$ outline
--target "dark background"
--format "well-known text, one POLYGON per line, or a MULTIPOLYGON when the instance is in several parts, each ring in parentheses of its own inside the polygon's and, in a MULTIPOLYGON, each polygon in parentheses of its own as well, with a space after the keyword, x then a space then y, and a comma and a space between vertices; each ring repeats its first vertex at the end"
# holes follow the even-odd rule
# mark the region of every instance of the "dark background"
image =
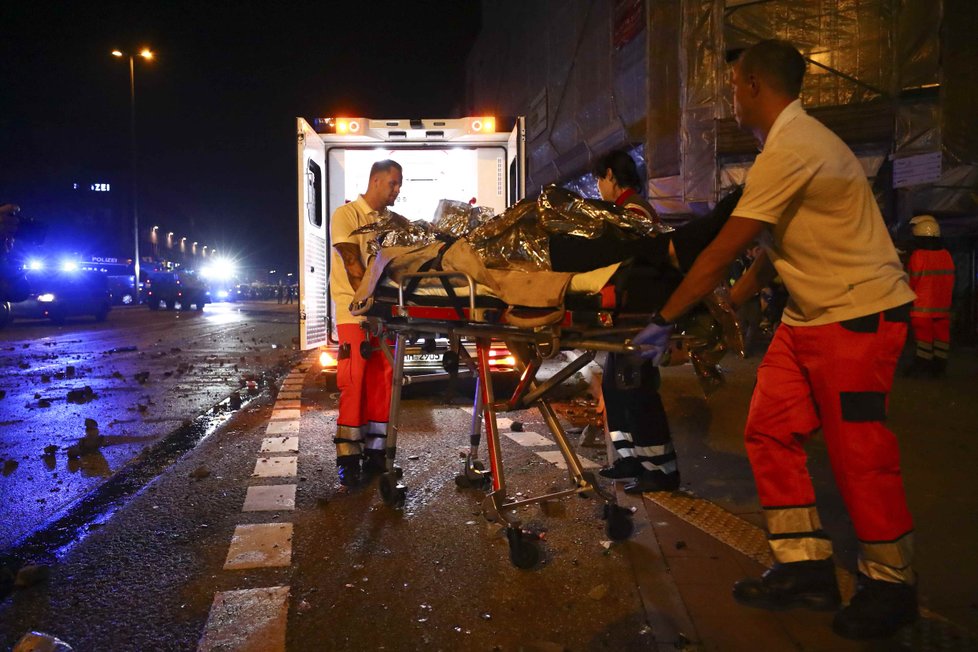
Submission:
MULTIPOLYGON (((453 117, 463 114, 464 61, 480 25, 478 1, 348 2, 197 2, 56 3, 19 1, 0 3, 0 202, 20 203, 23 212, 52 224, 49 247, 70 236, 77 251, 89 250, 79 212, 72 212, 72 183, 111 182, 113 208, 119 216, 121 230, 131 222, 128 199, 130 161, 128 60, 111 56, 111 50, 150 47, 158 56, 151 63, 137 57, 135 64, 140 226, 156 225, 240 257, 249 265, 293 267, 296 263, 295 117, 344 115, 378 118, 453 117)), ((131 256, 131 230, 121 238, 125 251, 91 253, 131 256)))

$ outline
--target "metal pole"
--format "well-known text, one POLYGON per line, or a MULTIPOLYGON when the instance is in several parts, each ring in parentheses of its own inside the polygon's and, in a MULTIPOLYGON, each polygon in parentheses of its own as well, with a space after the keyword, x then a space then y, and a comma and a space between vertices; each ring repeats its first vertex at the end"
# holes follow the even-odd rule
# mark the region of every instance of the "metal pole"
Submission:
POLYGON ((140 274, 140 251, 137 188, 137 164, 136 141, 135 97, 134 74, 134 56, 129 56, 131 127, 130 131, 131 141, 131 184, 134 237, 134 303, 138 306, 140 298, 139 286, 140 274))

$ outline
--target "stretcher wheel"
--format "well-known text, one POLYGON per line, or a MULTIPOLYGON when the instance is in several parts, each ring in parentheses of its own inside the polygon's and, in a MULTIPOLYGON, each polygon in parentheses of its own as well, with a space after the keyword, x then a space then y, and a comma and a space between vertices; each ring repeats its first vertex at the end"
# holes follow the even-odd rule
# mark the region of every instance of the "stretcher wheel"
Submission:
POLYGON ((609 538, 614 541, 622 541, 628 539, 634 531, 634 525, 631 511, 625 508, 612 504, 605 504, 606 532, 609 538))
POLYGON ((514 566, 521 569, 529 569, 537 565, 540 559, 540 550, 536 543, 526 539, 521 529, 517 527, 508 527, 506 532, 509 545, 510 559, 514 566))
POLYGON ((397 473, 388 472, 381 475, 379 483, 379 490, 384 503, 392 507, 403 507, 406 496, 406 487, 398 481, 397 473))
POLYGON ((466 463, 461 474, 456 475, 455 480, 457 487, 465 489, 472 488, 487 488, 491 483, 491 475, 485 472, 485 466, 481 460, 475 460, 470 465, 466 463))

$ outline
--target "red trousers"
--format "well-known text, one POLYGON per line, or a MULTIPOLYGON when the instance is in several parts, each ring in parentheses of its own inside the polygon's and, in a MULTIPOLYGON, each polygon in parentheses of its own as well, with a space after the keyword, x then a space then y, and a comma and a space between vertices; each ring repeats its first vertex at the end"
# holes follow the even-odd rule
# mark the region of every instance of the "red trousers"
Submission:
MULTIPOLYGON (((337 368, 337 384, 340 394, 337 430, 334 440, 337 447, 337 456, 358 455, 365 449, 384 450, 391 395, 392 369, 381 350, 374 350, 364 359, 361 350, 361 343, 368 340, 367 334, 359 324, 342 324, 337 326, 340 343, 340 351, 337 368)), ((377 338, 372 336, 368 338, 371 346, 375 348, 379 345, 377 338)))
POLYGON ((950 334, 950 319, 947 313, 924 316, 911 315, 911 322, 917 357, 928 360, 935 357, 944 359, 948 358, 950 334))
POLYGON ((886 408, 897 362, 906 337, 906 307, 845 322, 805 327, 781 324, 760 366, 746 426, 746 446, 768 525, 769 541, 777 561, 786 562, 826 558, 832 554, 831 542, 821 528, 803 445, 821 426, 834 475, 860 542, 860 571, 876 579, 911 582, 912 521, 905 499, 896 436, 885 426, 886 408))

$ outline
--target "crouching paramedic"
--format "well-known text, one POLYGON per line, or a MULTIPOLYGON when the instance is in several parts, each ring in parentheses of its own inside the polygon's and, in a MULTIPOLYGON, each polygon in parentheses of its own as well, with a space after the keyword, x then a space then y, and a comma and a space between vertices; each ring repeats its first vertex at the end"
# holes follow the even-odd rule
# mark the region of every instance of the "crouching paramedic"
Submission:
POLYGON ((911 567, 913 527, 904 492, 896 437, 885 425, 887 403, 896 367, 906 336, 913 295, 859 160, 835 134, 804 111, 799 99, 806 63, 795 47, 785 41, 762 41, 743 52, 732 71, 735 116, 740 126, 752 132, 764 148, 747 175, 743 196, 719 235, 701 254, 654 321, 634 341, 648 345, 652 359, 664 355, 672 328, 669 324, 715 287, 736 255, 768 228, 772 240, 731 292, 735 304, 762 287, 776 269, 791 297, 779 327, 760 365, 745 428, 745 444, 766 519, 775 565, 760 578, 743 579, 734 585, 734 597, 743 604, 772 610, 795 606, 834 611, 840 604, 831 541, 821 526, 803 445, 821 427, 836 481, 859 541, 858 588, 849 605, 836 613, 832 627, 840 635, 852 638, 886 637, 918 616, 915 577, 911 567))
POLYGON ((381 211, 393 204, 399 193, 402 182, 402 167, 390 159, 372 164, 367 190, 354 201, 337 208, 331 218, 330 231, 333 249, 330 272, 330 292, 340 345, 338 358, 337 383, 340 393, 338 417, 335 437, 338 476, 342 487, 354 487, 359 481, 362 473, 381 473, 385 467, 386 430, 389 413, 392 371, 387 359, 379 350, 364 357, 361 345, 367 341, 374 350, 379 343, 361 327, 361 319, 351 314, 349 307, 363 277, 368 259, 368 245, 370 234, 353 235, 354 230, 377 221, 381 211))

